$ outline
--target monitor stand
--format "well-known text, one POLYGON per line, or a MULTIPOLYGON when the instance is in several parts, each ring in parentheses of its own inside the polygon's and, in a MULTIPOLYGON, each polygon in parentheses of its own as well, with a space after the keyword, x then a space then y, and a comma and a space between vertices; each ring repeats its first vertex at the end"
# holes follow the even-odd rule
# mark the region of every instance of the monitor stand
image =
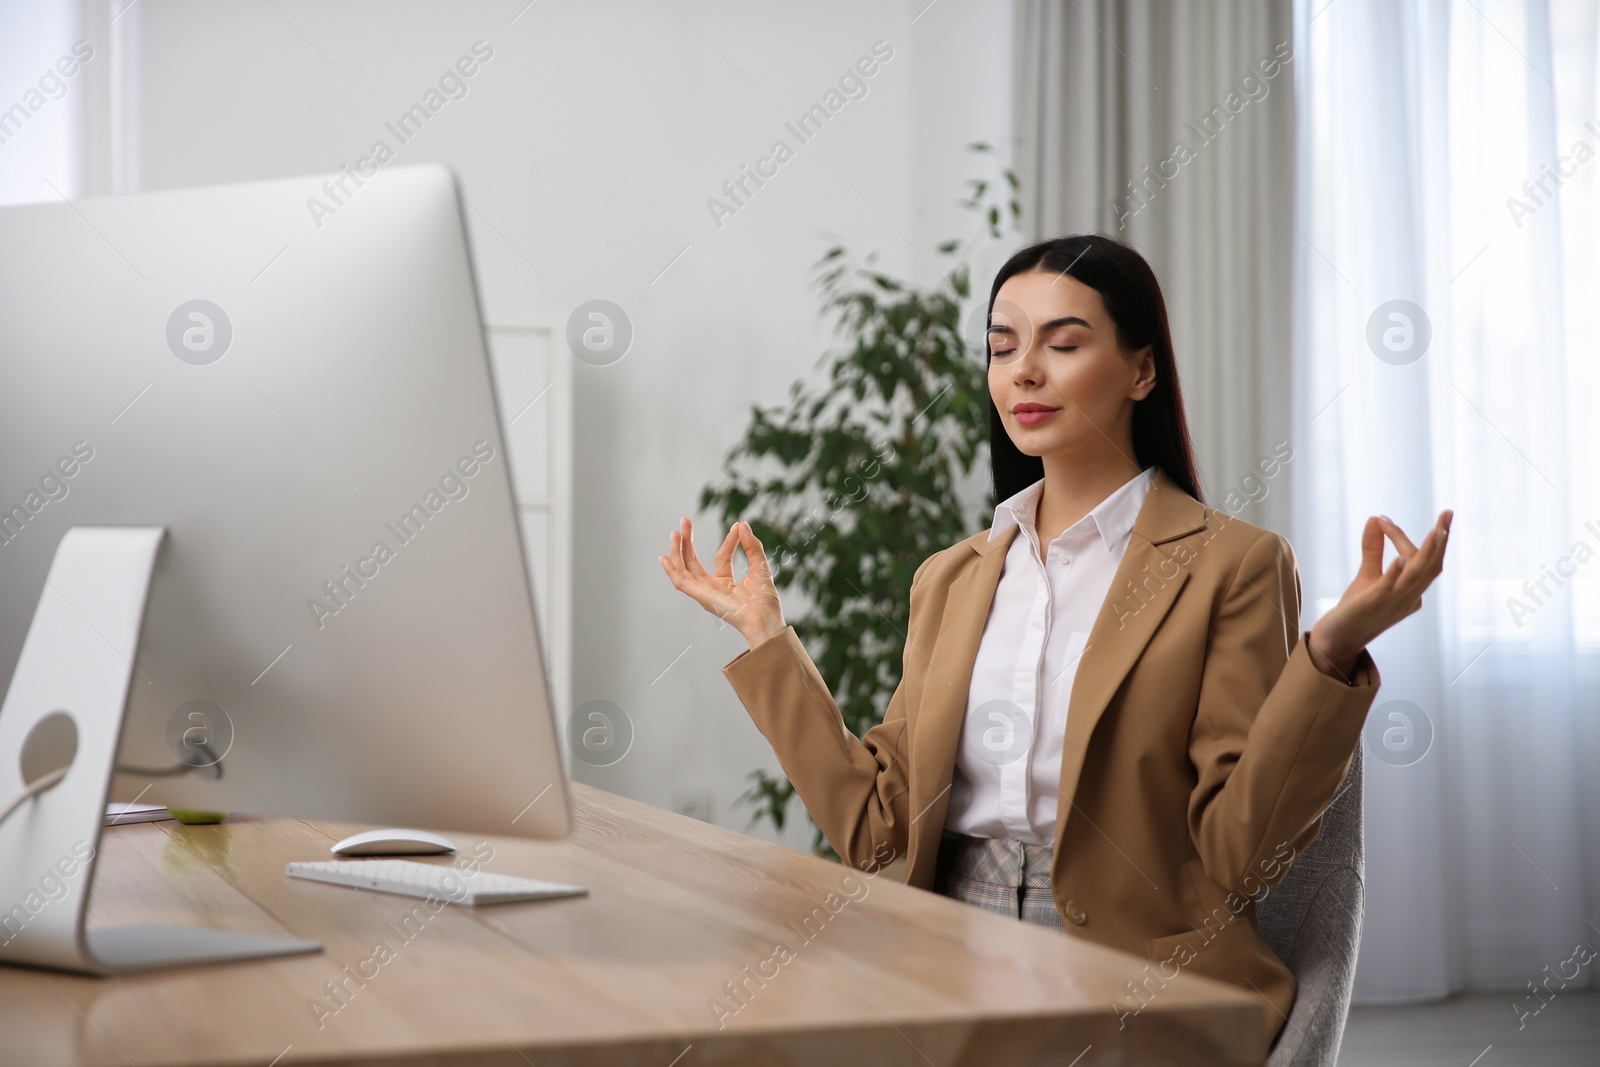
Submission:
POLYGON ((88 928, 86 922, 90 890, 150 584, 165 530, 161 527, 72 527, 59 544, 0 713, 0 811, 52 769, 67 768, 56 785, 24 801, 0 823, 0 964, 35 966, 95 975, 116 975, 187 964, 221 962, 320 951, 321 943, 186 926, 140 925, 88 928))

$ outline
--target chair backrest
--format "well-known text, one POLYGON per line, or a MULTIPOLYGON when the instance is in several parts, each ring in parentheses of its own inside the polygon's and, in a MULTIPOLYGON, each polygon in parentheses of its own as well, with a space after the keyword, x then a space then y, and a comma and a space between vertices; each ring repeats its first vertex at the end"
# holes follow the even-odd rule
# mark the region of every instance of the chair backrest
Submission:
POLYGON ((1362 814, 1363 748, 1358 741, 1344 784, 1325 810, 1317 837, 1293 860, 1288 874, 1258 902, 1255 914, 1268 943, 1294 974, 1297 982, 1296 1000, 1268 1060, 1268 1067, 1334 1067, 1349 1008, 1362 922, 1364 863, 1362 814))

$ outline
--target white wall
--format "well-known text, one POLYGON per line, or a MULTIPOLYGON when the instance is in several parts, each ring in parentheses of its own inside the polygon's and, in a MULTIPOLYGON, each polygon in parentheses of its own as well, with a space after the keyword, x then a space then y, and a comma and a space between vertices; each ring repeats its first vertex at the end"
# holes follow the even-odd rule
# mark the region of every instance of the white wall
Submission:
MULTIPOLYGON (((627 757, 605 770, 574 763, 577 778, 663 806, 669 802, 741 829, 749 812, 733 805, 751 769, 778 765, 719 672, 744 643, 671 587, 656 561, 680 515, 692 514, 702 484, 720 477, 723 451, 742 434, 751 402, 780 403, 792 379, 810 373, 829 342, 817 318, 807 270, 836 234, 859 252, 878 250, 886 268, 929 284, 936 241, 973 232, 975 221, 955 207, 962 178, 983 172, 961 149, 969 140, 1002 140, 1009 125, 1010 6, 956 0, 759 6, 724 0, 492 3, 215 4, 192 0, 143 0, 132 10, 137 113, 131 123, 140 188, 153 189, 332 170, 363 156, 377 138, 399 144, 385 128, 481 39, 494 55, 395 157, 397 162, 447 160, 461 177, 487 317, 501 323, 603 297, 624 307, 636 331, 629 355, 607 368, 576 365, 575 700, 613 700, 631 716, 637 739, 627 757), (779 138, 798 144, 784 126, 821 97, 879 39, 894 49, 861 98, 848 104, 719 230, 705 202, 779 138)), ((799 826, 784 839, 802 847, 810 838, 799 826)), ((698 541, 716 546, 718 531, 703 527, 698 541)))

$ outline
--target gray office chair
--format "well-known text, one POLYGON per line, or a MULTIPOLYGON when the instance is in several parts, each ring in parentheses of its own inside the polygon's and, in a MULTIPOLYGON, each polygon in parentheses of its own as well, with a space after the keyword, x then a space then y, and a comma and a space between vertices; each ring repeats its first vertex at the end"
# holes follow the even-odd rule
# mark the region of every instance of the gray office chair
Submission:
POLYGON ((1267 1067, 1335 1067, 1348 1012, 1362 922, 1364 883, 1364 850, 1362 820, 1363 749, 1359 741, 1343 786, 1325 811, 1318 835, 1294 860, 1287 876, 1257 904, 1257 919, 1269 944, 1295 975, 1298 992, 1288 1019, 1267 1061, 1267 1067))

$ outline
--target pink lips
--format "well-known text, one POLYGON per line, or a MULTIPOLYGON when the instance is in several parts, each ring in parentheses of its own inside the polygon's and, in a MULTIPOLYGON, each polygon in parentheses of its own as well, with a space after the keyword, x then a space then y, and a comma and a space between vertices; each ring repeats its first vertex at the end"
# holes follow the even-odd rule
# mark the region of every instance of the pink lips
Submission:
POLYGON ((1014 405, 1012 412, 1017 421, 1023 425, 1032 425, 1041 423, 1059 413, 1060 409, 1032 402, 1025 402, 1014 405))

